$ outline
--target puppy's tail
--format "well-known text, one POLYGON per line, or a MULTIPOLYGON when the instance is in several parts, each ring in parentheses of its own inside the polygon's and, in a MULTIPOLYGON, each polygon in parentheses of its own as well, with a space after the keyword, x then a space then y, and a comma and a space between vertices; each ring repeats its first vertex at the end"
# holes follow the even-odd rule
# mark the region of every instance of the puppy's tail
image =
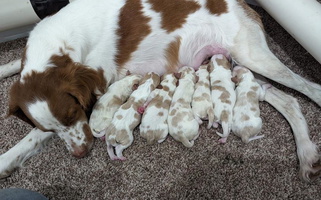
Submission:
POLYGON ((213 126, 214 120, 214 110, 212 106, 211 108, 207 110, 208 118, 208 124, 207 129, 209 129, 213 126))
POLYGON ((186 137, 182 137, 181 140, 182 144, 186 147, 190 148, 191 147, 194 145, 194 141, 189 141, 186 137))
POLYGON ((224 138, 228 137, 230 133, 230 129, 229 124, 227 121, 223 121, 222 124, 223 134, 222 134, 218 132, 216 132, 216 134, 223 138, 224 138))

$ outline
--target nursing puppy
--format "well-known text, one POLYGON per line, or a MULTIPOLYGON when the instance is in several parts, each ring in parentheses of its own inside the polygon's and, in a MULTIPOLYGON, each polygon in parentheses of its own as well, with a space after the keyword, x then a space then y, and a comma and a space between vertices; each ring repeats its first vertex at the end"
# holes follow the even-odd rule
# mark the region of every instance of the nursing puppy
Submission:
POLYGON ((181 73, 181 77, 179 80, 179 84, 176 89, 174 94, 169 112, 168 120, 169 130, 170 135, 177 141, 182 142, 184 146, 188 147, 192 147, 194 145, 194 141, 199 135, 199 125, 197 121, 194 116, 191 106, 192 99, 194 91, 195 82, 196 82, 195 72, 193 68, 185 67, 180 68, 179 73, 181 73))
POLYGON ((195 86, 195 89, 192 102, 192 108, 194 115, 195 119, 197 120, 199 124, 202 124, 202 120, 208 120, 208 124, 207 128, 209 129, 213 124, 214 120, 214 114, 213 105, 211 97, 210 82, 209 78, 208 65, 202 65, 196 72, 196 74, 198 78, 198 80, 195 86))
POLYGON ((236 99, 235 90, 234 92, 235 86, 234 82, 230 79, 232 78, 231 65, 226 57, 222 55, 214 55, 211 59, 209 65, 211 88, 211 94, 214 110, 214 119, 213 127, 217 128, 219 122, 222 126, 223 134, 216 132, 222 138, 218 141, 225 144, 226 139, 230 133, 232 123, 232 119, 233 109, 236 99))
POLYGON ((166 74, 162 76, 162 80, 160 86, 160 88, 156 88, 151 94, 148 99, 146 103, 146 108, 144 113, 142 117, 140 128, 140 136, 146 139, 148 144, 152 144, 156 142, 160 143, 164 141, 168 134, 168 124, 167 122, 168 114, 172 99, 178 80, 175 74, 166 74))
POLYGON ((232 130, 234 134, 240 137, 245 144, 251 141, 256 139, 263 138, 263 135, 257 137, 257 134, 261 131, 262 125, 262 119, 260 118, 260 114, 259 101, 264 101, 265 92, 266 88, 270 87, 270 85, 266 84, 261 87, 256 81, 252 73, 247 68, 239 66, 235 66, 233 70, 233 76, 232 80, 237 84, 236 93, 237 99, 233 111, 233 119, 232 130))
POLYGON ((137 89, 139 82, 141 78, 141 75, 127 74, 126 77, 114 83, 108 88, 107 93, 100 97, 94 107, 90 117, 89 124, 93 134, 96 137, 101 137, 105 135, 105 130, 110 124, 113 118, 114 114, 117 110, 128 98, 133 91, 133 90, 137 89))
POLYGON ((127 102, 120 107, 116 112, 110 125, 106 130, 106 139, 107 149, 109 157, 113 160, 123 160, 127 159, 122 155, 123 150, 130 146, 133 141, 133 129, 140 123, 141 119, 141 115, 138 111, 139 107, 143 106, 151 92, 153 91, 160 82, 160 77, 155 73, 151 72, 145 75, 137 89, 131 94, 127 102), (115 148, 116 155, 115 156, 114 149, 115 148))

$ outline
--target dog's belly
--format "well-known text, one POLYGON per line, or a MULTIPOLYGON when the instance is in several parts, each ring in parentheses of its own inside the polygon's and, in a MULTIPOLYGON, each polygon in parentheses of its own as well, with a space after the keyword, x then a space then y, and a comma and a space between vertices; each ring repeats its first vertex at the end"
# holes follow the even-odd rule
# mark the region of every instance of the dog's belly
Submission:
MULTIPOLYGON (((229 53, 227 49, 224 48, 219 45, 207 45, 205 46, 200 48, 200 50, 197 50, 193 52, 192 53, 190 49, 184 50, 179 50, 182 54, 190 52, 189 54, 194 55, 192 58, 186 59, 185 60, 185 56, 181 56, 177 63, 175 65, 177 66, 170 66, 171 61, 166 59, 165 57, 159 56, 154 55, 155 59, 153 60, 148 61, 132 62, 128 63, 125 68, 129 70, 132 73, 139 74, 143 75, 149 72, 154 72, 160 74, 158 75, 162 75, 166 73, 170 70, 176 69, 177 72, 180 67, 186 66, 193 67, 196 71, 200 66, 200 65, 210 57, 216 54, 222 54, 226 56, 227 57, 229 57, 229 53)), ((153 57, 153 55, 150 56, 153 57)))

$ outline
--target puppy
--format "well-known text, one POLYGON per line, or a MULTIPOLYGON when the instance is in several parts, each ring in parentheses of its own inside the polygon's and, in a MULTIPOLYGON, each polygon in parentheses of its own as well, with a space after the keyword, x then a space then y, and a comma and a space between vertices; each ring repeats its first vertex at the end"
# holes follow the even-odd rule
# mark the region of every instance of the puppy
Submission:
POLYGON ((260 118, 260 114, 259 101, 264 101, 265 91, 269 86, 269 84, 266 84, 261 87, 256 81, 252 73, 247 68, 239 66, 235 66, 233 70, 233 76, 232 80, 237 84, 236 91, 237 99, 233 111, 233 119, 232 130, 234 134, 240 137, 245 144, 251 141, 256 139, 263 138, 263 135, 257 137, 257 134, 261 131, 262 125, 262 119, 260 118))
POLYGON ((213 124, 214 120, 214 114, 213 105, 211 97, 210 82, 209 78, 208 65, 202 65, 196 72, 196 74, 198 78, 198 80, 195 86, 195 89, 192 101, 192 108, 194 115, 195 119, 197 120, 199 124, 202 124, 202 120, 208 120, 208 124, 207 128, 209 129, 213 124))
POLYGON ((176 89, 174 94, 169 112, 168 120, 169 130, 170 135, 177 141, 182 142, 184 146, 188 147, 192 147, 194 145, 194 141, 199 135, 199 125, 197 121, 194 117, 193 112, 191 106, 192 99, 194 91, 195 82, 196 82, 195 72, 193 68, 185 67, 180 68, 179 73, 181 73, 181 77, 179 80, 179 84, 176 89))
POLYGON ((162 76, 162 80, 159 89, 155 89, 151 94, 146 103, 146 108, 144 113, 142 117, 140 128, 140 136, 146 139, 148 144, 152 144, 156 142, 160 143, 164 141, 168 134, 168 125, 167 121, 169 109, 171 104, 172 98, 178 82, 178 77, 174 74, 166 74, 162 76))
POLYGON ((100 137, 104 136, 105 132, 104 130, 109 126, 113 118, 114 114, 117 110, 128 98, 133 91, 133 90, 137 89, 139 82, 141 78, 141 75, 131 75, 128 73, 126 77, 114 83, 110 86, 105 94, 99 98, 93 109, 89 122, 92 132, 95 137, 100 137))
POLYGON ((214 55, 211 59, 209 65, 211 88, 211 94, 214 110, 214 114, 215 122, 213 123, 213 127, 217 128, 219 122, 222 126, 223 134, 216 132, 222 138, 218 141, 225 144, 226 139, 230 133, 232 123, 232 119, 233 109, 236 99, 235 90, 234 92, 235 86, 234 82, 230 79, 232 78, 231 65, 226 57, 222 55, 214 55))
POLYGON ((115 113, 110 125, 106 130, 106 139, 107 149, 109 157, 113 160, 123 160, 127 159, 122 155, 123 150, 130 146, 133 141, 133 129, 140 123, 141 119, 141 113, 137 112, 139 107, 143 106, 151 92, 153 91, 160 82, 160 78, 156 73, 150 72, 144 76, 140 83, 138 87, 130 96, 127 102, 122 105, 115 113), (114 149, 115 148, 116 155, 115 156, 114 149))

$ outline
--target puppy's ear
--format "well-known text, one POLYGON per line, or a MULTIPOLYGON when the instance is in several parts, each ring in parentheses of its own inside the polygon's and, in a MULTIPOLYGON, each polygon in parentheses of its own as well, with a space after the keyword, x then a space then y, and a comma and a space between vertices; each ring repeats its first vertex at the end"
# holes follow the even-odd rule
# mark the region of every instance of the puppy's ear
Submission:
POLYGON ((214 67, 212 63, 209 63, 207 67, 207 70, 210 74, 214 69, 214 67))
POLYGON ((238 76, 235 76, 231 78, 232 79, 230 80, 236 84, 240 83, 239 82, 238 78, 236 77, 238 76))
POLYGON ((155 88, 159 89, 163 89, 163 86, 161 85, 159 85, 155 88))
POLYGON ((181 72, 178 73, 177 71, 175 74, 174 72, 174 76, 178 79, 182 78, 181 77, 181 72))
POLYGON ((136 91, 139 86, 139 84, 134 84, 132 87, 133 92, 135 89, 136 91))

